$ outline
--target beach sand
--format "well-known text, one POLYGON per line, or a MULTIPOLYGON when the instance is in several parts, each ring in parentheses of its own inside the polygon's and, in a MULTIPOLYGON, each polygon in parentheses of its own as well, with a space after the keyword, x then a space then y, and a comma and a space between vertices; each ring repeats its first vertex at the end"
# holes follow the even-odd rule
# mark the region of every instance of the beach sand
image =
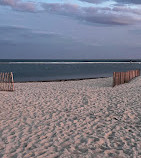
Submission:
POLYGON ((56 82, 44 82, 22 83, 15 83, 15 92, 0 92, 0 158, 54 158, 123 158, 141 158, 141 77, 133 79, 130 83, 114 87, 112 87, 112 78, 105 78, 76 81, 56 82))

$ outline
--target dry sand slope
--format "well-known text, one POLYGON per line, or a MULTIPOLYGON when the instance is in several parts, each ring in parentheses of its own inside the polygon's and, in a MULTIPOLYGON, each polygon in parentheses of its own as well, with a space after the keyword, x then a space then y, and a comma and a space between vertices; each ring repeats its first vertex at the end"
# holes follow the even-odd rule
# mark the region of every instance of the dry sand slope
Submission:
POLYGON ((15 85, 16 91, 12 92, 0 92, 0 158, 54 158, 111 158, 141 158, 141 77, 138 77, 129 83, 112 88, 112 78, 77 81, 36 83, 16 83, 15 85))

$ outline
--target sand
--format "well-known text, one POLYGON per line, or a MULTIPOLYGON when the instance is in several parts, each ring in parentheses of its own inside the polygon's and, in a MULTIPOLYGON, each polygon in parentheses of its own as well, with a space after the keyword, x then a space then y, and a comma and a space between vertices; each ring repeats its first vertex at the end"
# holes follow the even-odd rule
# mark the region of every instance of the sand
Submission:
POLYGON ((129 83, 112 88, 112 78, 94 79, 77 81, 55 82, 21 83, 15 83, 15 92, 0 92, 0 158, 54 158, 123 158, 141 158, 141 77, 134 79, 129 83))

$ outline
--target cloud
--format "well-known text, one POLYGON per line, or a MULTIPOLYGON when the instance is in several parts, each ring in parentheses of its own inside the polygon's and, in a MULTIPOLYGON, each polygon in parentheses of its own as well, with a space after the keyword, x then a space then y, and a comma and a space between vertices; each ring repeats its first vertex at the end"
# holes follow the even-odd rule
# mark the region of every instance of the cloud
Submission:
POLYGON ((54 42, 56 38, 56 41, 61 41, 59 40, 64 39, 64 36, 61 34, 53 32, 44 31, 38 30, 34 30, 27 27, 15 25, 11 25, 13 26, 5 25, 7 26, 0 26, 0 43, 7 43, 5 42, 11 43, 9 42, 16 43, 22 43, 20 42, 27 43, 46 43, 46 41, 54 42))
POLYGON ((72 3, 68 2, 63 3, 59 2, 59 0, 55 3, 43 2, 38 3, 37 1, 33 0, 32 2, 28 1, 14 0, 0 0, 0 5, 10 6, 14 9, 21 11, 35 12, 36 11, 40 12, 40 11, 44 12, 44 11, 57 14, 73 17, 80 20, 84 22, 103 24, 112 25, 129 25, 136 24, 141 22, 141 5, 135 5, 140 3, 136 0, 135 1, 129 0, 112 0, 114 1, 106 0, 78 0, 82 2, 88 2, 86 6, 81 4, 77 1, 72 3), (131 6, 133 5, 127 5, 124 3, 134 3, 134 7, 131 6), (105 1, 109 3, 105 5, 105 1), (118 3, 113 3, 113 2, 117 2, 118 3))
POLYGON ((81 0, 80 1, 84 2, 95 3, 93 4, 101 3, 107 0, 81 0))
MULTIPOLYGON (((141 4, 141 1, 139 0, 112 0, 118 3, 127 4, 141 4)), ((80 1, 84 2, 95 3, 93 4, 101 3, 107 1, 112 1, 110 0, 80 0, 80 1)))
POLYGON ((141 29, 137 29, 135 30, 129 30, 129 33, 136 34, 134 35, 139 35, 140 37, 141 33, 141 29))
POLYGON ((3 34, 1 33, 5 34, 12 33, 12 34, 17 33, 25 33, 23 32, 27 33, 34 34, 41 36, 48 36, 51 35, 49 36, 53 35, 51 36, 56 35, 61 35, 59 34, 54 33, 56 32, 51 32, 36 30, 32 30, 31 28, 23 26, 17 25, 2 25, 4 26, 0 25, 0 34, 3 34))
POLYGON ((28 28, 23 26, 15 25, 8 26, 7 24, 7 26, 3 25, 5 26, 0 26, 0 31, 5 32, 10 32, 13 31, 11 32, 17 31, 15 32, 20 31, 31 30, 28 28))
POLYGON ((53 32, 43 31, 41 30, 31 29, 27 27, 19 26, 18 25, 14 26, 4 25, 6 26, 0 26, 0 54, 0 58, 38 58, 36 59, 42 58, 42 59, 46 58, 50 59, 61 58, 59 59, 68 58, 81 58, 81 56, 87 58, 89 53, 90 55, 93 53, 93 49, 99 47, 96 45, 88 45, 84 43, 77 41, 77 39, 73 39, 67 36, 53 32), (85 52, 88 51, 87 53, 85 52))
POLYGON ((32 12, 36 11, 36 7, 35 3, 31 2, 23 2, 19 0, 0 0, 0 5, 9 6, 16 10, 23 11, 27 11, 32 12))
POLYGON ((46 11, 53 13, 65 15, 70 16, 80 19, 87 22, 104 24, 121 25, 127 25, 134 24, 140 22, 141 22, 141 19, 139 15, 141 14, 141 12, 140 8, 138 9, 134 9, 130 7, 124 5, 122 6, 113 6, 112 8, 110 7, 99 7, 95 6, 89 7, 81 7, 78 5, 69 4, 51 3, 43 3, 42 6, 46 11))
POLYGON ((114 0, 119 3, 134 4, 141 4, 141 1, 139 0, 114 0))

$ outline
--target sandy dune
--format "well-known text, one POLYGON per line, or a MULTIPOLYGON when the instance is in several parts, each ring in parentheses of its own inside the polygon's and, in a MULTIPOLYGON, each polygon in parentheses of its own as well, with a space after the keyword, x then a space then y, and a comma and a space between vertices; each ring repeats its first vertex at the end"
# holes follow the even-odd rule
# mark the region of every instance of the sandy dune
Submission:
POLYGON ((54 158, 123 158, 141 158, 141 77, 138 77, 129 83, 112 88, 112 78, 98 79, 76 81, 58 82, 16 83, 15 86, 16 91, 12 92, 0 92, 0 158, 54 158))

